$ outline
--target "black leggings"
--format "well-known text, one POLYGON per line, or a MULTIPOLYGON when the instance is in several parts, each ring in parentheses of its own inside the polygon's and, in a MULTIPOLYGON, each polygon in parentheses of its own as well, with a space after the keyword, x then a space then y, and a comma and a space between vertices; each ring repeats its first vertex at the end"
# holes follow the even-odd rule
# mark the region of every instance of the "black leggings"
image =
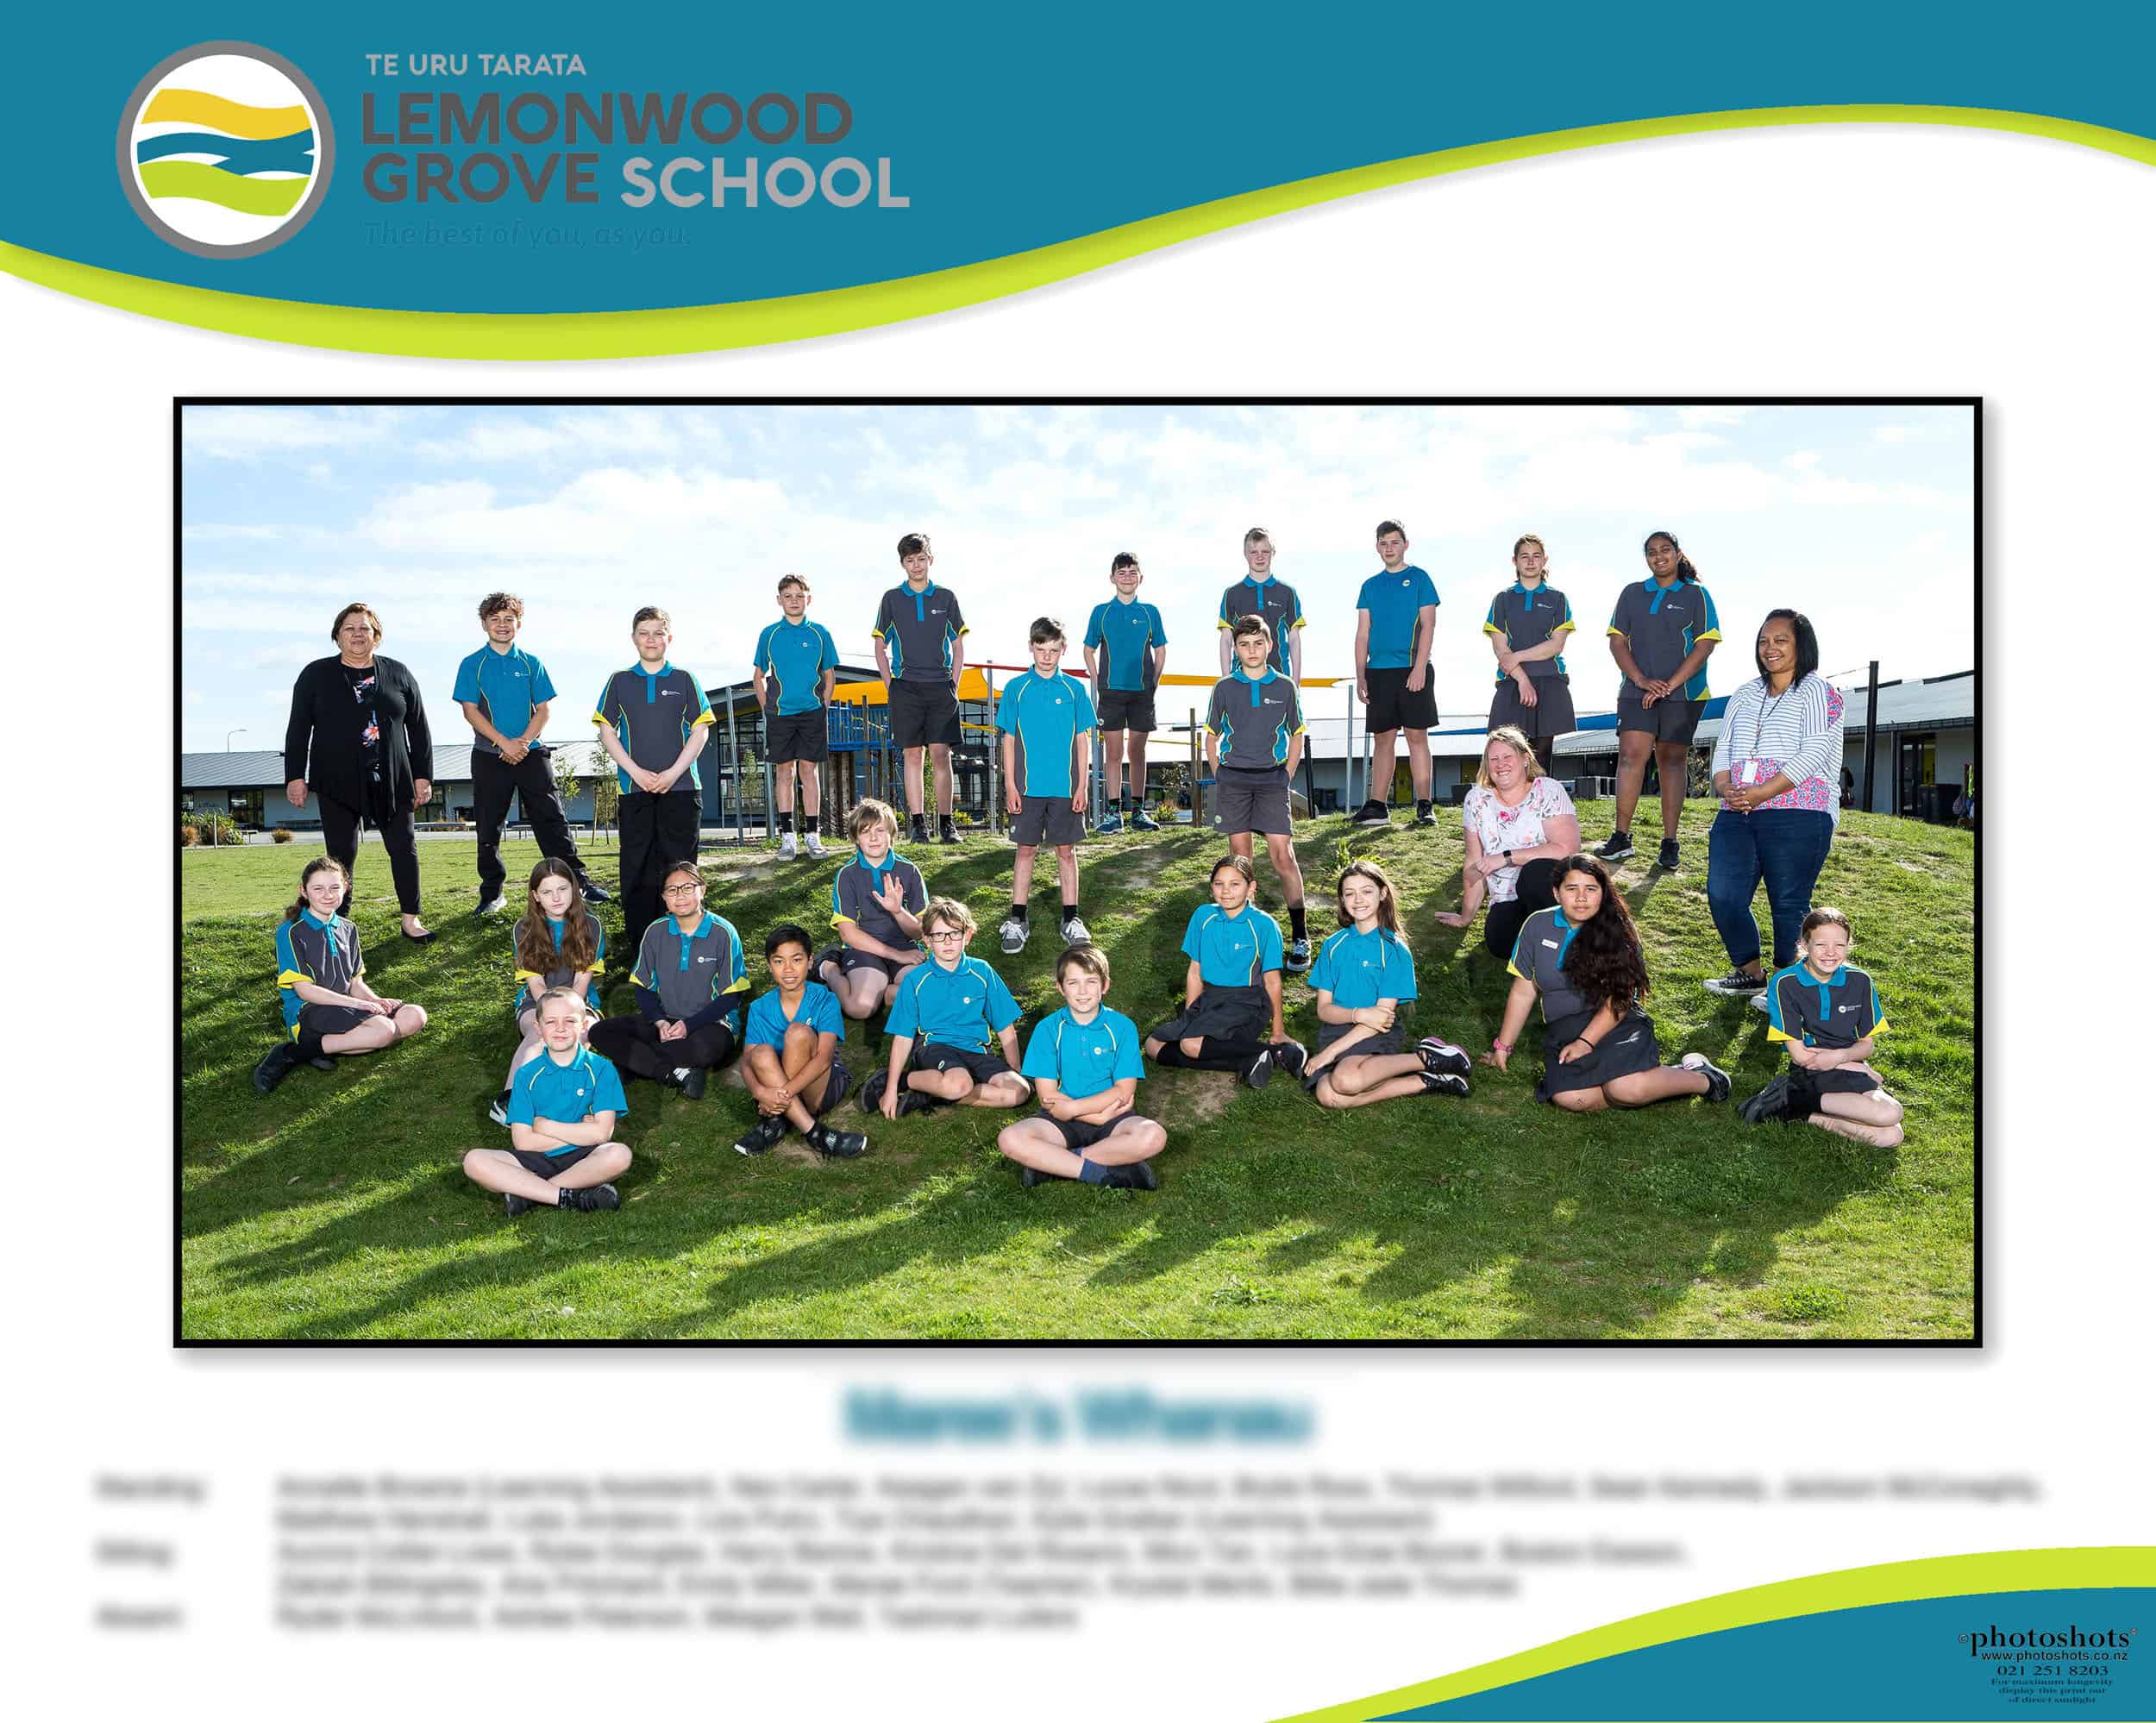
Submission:
POLYGON ((640 1016, 606 1017, 593 1024, 587 1035, 589 1044, 630 1075, 653 1081, 661 1080, 680 1068, 717 1068, 729 1057, 736 1046, 732 1030, 724 1020, 692 1031, 685 1038, 661 1042, 656 1026, 640 1016))
POLYGON ((367 785, 366 808, 354 808, 317 793, 325 849, 347 870, 348 893, 340 913, 349 913, 362 823, 379 832, 388 855, 396 895, 402 912, 417 916, 420 910, 420 873, 416 843, 415 813, 409 805, 399 811, 391 807, 389 786, 379 782, 367 785))
POLYGON ((1486 914, 1484 941, 1485 949, 1502 962, 1510 959, 1521 925, 1530 914, 1555 905, 1557 861, 1539 857, 1523 865, 1517 874, 1516 895, 1512 900, 1489 905, 1486 914))

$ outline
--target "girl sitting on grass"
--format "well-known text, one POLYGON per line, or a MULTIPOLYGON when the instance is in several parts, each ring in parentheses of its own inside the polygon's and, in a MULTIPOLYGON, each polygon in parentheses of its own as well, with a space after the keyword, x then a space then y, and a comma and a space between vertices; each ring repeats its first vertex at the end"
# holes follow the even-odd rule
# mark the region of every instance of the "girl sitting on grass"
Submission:
POLYGON ((1522 924, 1508 967, 1515 976, 1501 1027, 1486 1061, 1504 1071, 1539 993, 1545 1016, 1545 1071, 1536 1097, 1569 1111, 1594 1112, 1611 1106, 1634 1107, 1675 1097, 1702 1094, 1715 1103, 1728 1099, 1730 1077, 1698 1052, 1686 1054, 1677 1067, 1661 1066, 1654 1024, 1638 1003, 1650 986, 1636 930, 1605 865, 1591 855, 1580 853, 1559 864, 1555 906, 1536 912, 1522 924))
POLYGON ((1386 1100, 1419 1095, 1467 1096, 1471 1061, 1463 1049, 1434 1036, 1422 1039, 1414 1053, 1403 1052, 1396 1009, 1418 996, 1413 956, 1400 930, 1395 891, 1382 867, 1360 860, 1343 871, 1335 891, 1342 927, 1325 941, 1308 979, 1317 998, 1320 1044, 1302 1074, 1305 1084, 1327 1108, 1359 1107, 1386 1100))
POLYGON ((418 1004, 377 995, 366 981, 356 926, 338 910, 350 886, 343 864, 326 855, 310 861, 303 872, 299 893, 275 934, 279 984, 288 1039, 277 1043, 256 1067, 253 1081, 259 1092, 266 1094, 299 1062, 323 1062, 325 1056, 361 1054, 380 1049, 417 1034, 427 1025, 427 1014, 418 1004))
POLYGON ((548 992, 565 987, 586 1003, 587 1017, 578 1024, 581 1041, 590 1015, 597 1012, 596 977, 604 971, 605 937, 600 921, 586 909, 573 868, 566 862, 548 857, 536 865, 529 879, 526 910, 515 924, 513 937, 517 988, 511 1008, 521 1038, 500 1093, 489 1111, 494 1124, 505 1125, 516 1073, 542 1051, 536 1007, 548 992))
POLYGON ((1902 1141, 1902 1106, 1884 1090, 1878 1073, 1870 1065, 1874 1037, 1888 1026, 1871 976, 1845 962, 1853 936, 1849 918, 1836 908, 1811 909, 1801 925, 1798 962, 1773 974, 1767 987, 1770 1041, 1785 1043, 1793 1069, 1779 1081, 1785 1095, 1778 1109, 1760 1107, 1761 1096, 1744 1106, 1745 1117, 1752 1122, 1777 1115, 1788 1121, 1801 1120, 1877 1148, 1892 1148, 1902 1141))

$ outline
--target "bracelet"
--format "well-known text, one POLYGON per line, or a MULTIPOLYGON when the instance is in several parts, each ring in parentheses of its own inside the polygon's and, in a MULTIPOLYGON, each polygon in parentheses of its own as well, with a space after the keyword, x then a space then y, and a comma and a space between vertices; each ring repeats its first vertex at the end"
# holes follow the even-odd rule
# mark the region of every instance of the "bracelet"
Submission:
POLYGON ((1492 1051, 1508 1055, 1514 1044, 1494 1039, 1491 1044, 1492 1051))

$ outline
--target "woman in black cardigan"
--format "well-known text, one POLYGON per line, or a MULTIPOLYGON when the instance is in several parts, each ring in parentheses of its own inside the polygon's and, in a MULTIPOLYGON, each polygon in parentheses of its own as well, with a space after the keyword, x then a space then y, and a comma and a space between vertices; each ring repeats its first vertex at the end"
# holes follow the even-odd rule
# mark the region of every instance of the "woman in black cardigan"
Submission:
POLYGON ((387 849, 405 937, 423 943, 436 937, 421 924, 415 812, 432 798, 432 739, 418 687, 407 667, 375 653, 383 629, 370 607, 357 602, 340 611, 331 631, 340 654, 307 664, 295 683, 285 747, 287 799, 296 809, 304 806, 310 787, 318 798, 326 849, 353 879, 362 821, 379 832, 387 849))

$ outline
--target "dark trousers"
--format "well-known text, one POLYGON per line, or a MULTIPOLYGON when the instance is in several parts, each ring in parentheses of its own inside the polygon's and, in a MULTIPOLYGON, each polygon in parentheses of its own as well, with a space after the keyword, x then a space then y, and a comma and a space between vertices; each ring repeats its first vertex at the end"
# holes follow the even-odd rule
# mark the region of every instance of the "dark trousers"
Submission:
POLYGON ((622 796, 617 808, 621 863, 621 900, 624 923, 624 950, 632 955, 639 950, 644 930, 663 912, 662 888, 666 870, 674 863, 695 859, 700 824, 700 796, 693 789, 683 788, 661 796, 635 790, 622 796))
POLYGON ((715 1068, 724 1062, 735 1049, 732 1030, 724 1020, 697 1029, 680 1039, 661 1042, 655 1026, 642 1015, 605 1018, 593 1024, 587 1035, 588 1044, 630 1075, 655 1081, 681 1068, 715 1068))
POLYGON ((1489 905, 1486 912, 1484 943, 1486 950, 1501 961, 1509 961, 1521 925, 1530 914, 1554 905, 1558 862, 1547 858, 1538 858, 1521 866, 1516 880, 1516 895, 1513 900, 1489 905))
MULTIPOLYGON (((416 916, 420 910, 420 873, 416 844, 415 815, 411 808, 392 809, 388 786, 374 782, 367 786, 367 805, 363 809, 352 807, 317 792, 325 849, 345 868, 348 881, 354 880, 362 824, 379 832, 388 854, 394 887, 401 912, 416 916)), ((348 888, 342 912, 348 914, 352 896, 348 888)))
POLYGON ((521 797, 523 811, 544 857, 567 862, 580 880, 586 878, 552 773, 552 753, 532 749, 516 765, 510 765, 498 755, 484 753, 474 748, 471 756, 478 833, 478 868, 482 902, 502 895, 506 876, 498 852, 502 830, 512 797, 521 797))
POLYGON ((1770 807, 1743 815, 1727 809, 1718 813, 1711 828, 1707 887, 1710 912, 1733 963, 1740 968, 1762 955, 1752 902, 1763 879, 1766 887, 1773 930, 1774 969, 1793 963, 1802 920, 1811 905, 1812 894, 1831 845, 1833 822, 1825 811, 1770 807))

